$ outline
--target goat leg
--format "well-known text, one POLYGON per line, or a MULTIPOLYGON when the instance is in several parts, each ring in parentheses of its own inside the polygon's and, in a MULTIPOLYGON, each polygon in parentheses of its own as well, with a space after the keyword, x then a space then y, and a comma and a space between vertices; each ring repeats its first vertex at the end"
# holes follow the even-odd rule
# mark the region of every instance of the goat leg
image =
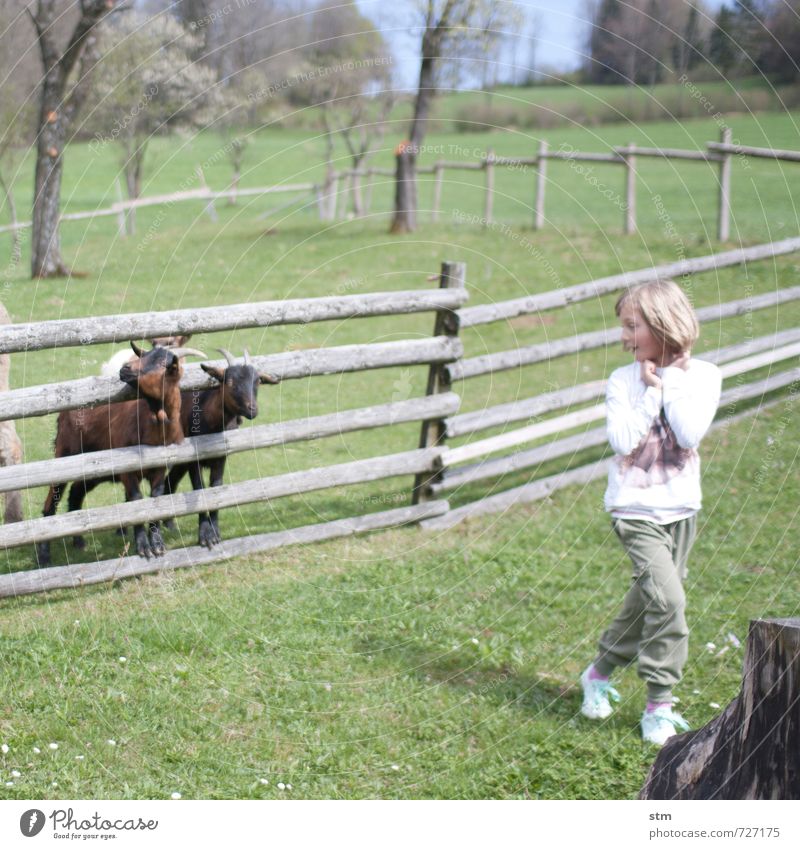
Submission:
MULTIPOLYGON (((210 487, 220 486, 223 482, 226 457, 221 457, 212 461, 210 465, 210 487)), ((221 542, 221 535, 219 529, 219 510, 217 509, 210 512, 210 521, 214 535, 214 544, 221 542)))
MULTIPOLYGON (((66 484, 54 484, 49 488, 43 509, 43 516, 47 517, 55 514, 61 499, 66 484)), ((36 549, 37 564, 41 567, 49 566, 51 564, 50 541, 44 541, 37 544, 36 549)))
MULTIPOLYGON (((68 511, 81 510, 86 494, 98 485, 99 481, 74 481, 70 487, 68 498, 68 511)), ((87 547, 84 537, 76 534, 73 538, 73 546, 79 550, 83 550, 87 547)))
MULTIPOLYGON (((213 526, 207 512, 200 512, 198 515, 198 544, 207 548, 212 548, 216 541, 213 526)), ((189 473, 192 486, 195 491, 204 489, 204 485, 201 464, 198 460, 189 464, 189 473)))
MULTIPOLYGON (((163 555, 165 548, 158 520, 149 522, 149 532, 150 548, 152 553, 157 556, 163 555)), ((158 497, 164 493, 166 475, 164 470, 159 470, 151 474, 150 482, 151 486, 151 497, 158 497)))
MULTIPOLYGON (((135 542, 138 555, 149 559, 153 553, 151 549, 148 534, 143 524, 135 524, 133 528, 135 542)), ((142 499, 142 495, 139 485, 139 479, 133 475, 123 475, 122 481, 125 488, 126 502, 138 501, 142 499)))

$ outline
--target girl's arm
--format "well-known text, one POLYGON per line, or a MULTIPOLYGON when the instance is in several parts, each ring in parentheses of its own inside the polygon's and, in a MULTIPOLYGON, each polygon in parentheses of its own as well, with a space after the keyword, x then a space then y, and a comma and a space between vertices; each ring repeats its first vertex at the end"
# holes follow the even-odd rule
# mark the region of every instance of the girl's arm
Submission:
POLYGON ((650 429, 654 419, 659 413, 662 403, 662 390, 655 386, 648 386, 643 396, 636 403, 631 402, 629 385, 624 372, 612 374, 607 385, 606 402, 607 435, 609 443, 616 454, 626 456, 636 448, 650 429))
POLYGON ((721 374, 714 365, 703 363, 704 369, 697 377, 680 367, 668 367, 663 369, 662 374, 663 399, 665 414, 679 445, 684 448, 696 448, 707 431, 715 415, 719 402, 721 390, 721 374))

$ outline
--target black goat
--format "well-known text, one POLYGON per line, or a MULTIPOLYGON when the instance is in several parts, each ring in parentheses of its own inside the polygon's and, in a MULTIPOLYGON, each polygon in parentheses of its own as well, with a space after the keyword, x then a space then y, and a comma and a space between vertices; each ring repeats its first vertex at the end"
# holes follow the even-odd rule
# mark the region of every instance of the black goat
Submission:
MULTIPOLYGON (((55 449, 55 458, 140 444, 165 445, 183 442, 180 412, 181 398, 179 383, 183 373, 182 357, 188 355, 206 356, 203 352, 183 347, 175 349, 156 347, 146 352, 131 342, 136 357, 120 369, 119 378, 137 391, 139 399, 84 409, 64 411, 58 415, 55 449)), ((137 551, 141 556, 161 555, 165 549, 157 523, 149 523, 149 536, 142 524, 134 526, 137 551)), ((110 476, 74 482, 70 489, 68 504, 69 510, 80 509, 85 495, 101 482, 114 479, 110 476)), ((140 471, 121 474, 119 478, 125 489, 126 501, 142 499, 139 484, 144 474, 140 471)), ((55 484, 50 487, 43 509, 43 516, 55 515, 66 484, 55 484)), ((162 494, 166 469, 153 469, 146 472, 153 494, 162 494)), ((50 565, 50 542, 44 541, 37 545, 37 558, 40 566, 50 565)), ((83 548, 86 542, 77 535, 73 540, 76 547, 83 548)))
MULTIPOLYGON (((259 372, 251 363, 246 348, 242 364, 236 364, 233 356, 226 349, 220 349, 228 364, 224 370, 204 363, 200 367, 220 384, 205 390, 186 390, 182 391, 181 420, 184 436, 189 437, 217 433, 238 428, 243 418, 253 420, 258 413, 257 395, 260 384, 278 384, 279 379, 271 375, 259 372)), ((188 472, 194 490, 204 489, 202 467, 211 469, 209 484, 212 488, 222 483, 226 461, 226 456, 173 466, 167 477, 165 492, 174 493, 183 477, 188 472)), ((199 513, 198 543, 209 548, 221 541, 218 520, 218 509, 209 513, 199 513)))

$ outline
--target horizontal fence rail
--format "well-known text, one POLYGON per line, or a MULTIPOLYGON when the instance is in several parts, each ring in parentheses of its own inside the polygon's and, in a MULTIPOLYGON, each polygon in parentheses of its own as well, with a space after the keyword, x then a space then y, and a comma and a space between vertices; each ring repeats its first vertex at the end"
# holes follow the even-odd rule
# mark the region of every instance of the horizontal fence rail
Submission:
POLYGON ((242 505, 334 487, 370 482, 391 477, 411 475, 431 470, 438 459, 439 449, 417 449, 411 451, 319 468, 187 492, 177 493, 61 514, 0 526, 0 549, 29 544, 95 531, 112 529, 141 523, 242 505))
MULTIPOLYGON (((429 338, 345 346, 251 357, 252 364, 260 371, 265 371, 283 380, 295 379, 431 362, 446 363, 457 359, 463 351, 460 341, 446 337, 429 338)), ((0 421, 45 415, 61 411, 136 398, 134 390, 115 377, 92 377, 29 388, 13 390, 3 395, 3 403, 0 407, 0 421)), ((188 365, 180 385, 183 390, 205 389, 216 385, 215 381, 196 365, 188 365)), ((223 369, 227 363, 223 360, 211 362, 223 369)))
POLYGON ((228 560, 235 557, 265 553, 287 545, 307 544, 346 537, 366 532, 413 524, 446 513, 449 508, 448 501, 436 500, 417 505, 278 531, 225 540, 210 550, 198 545, 166 552, 164 556, 150 560, 137 556, 124 556, 99 562, 50 567, 29 571, 0 575, 0 597, 10 597, 58 589, 75 589, 103 582, 114 581, 146 574, 158 573, 228 560))
POLYGON ((459 314, 461 329, 554 309, 619 291, 632 286, 660 279, 683 277, 800 251, 800 237, 794 237, 767 244, 733 250, 691 259, 687 259, 635 271, 618 274, 574 286, 494 304, 479 305, 460 309, 459 314))
POLYGON ((94 478, 209 459, 261 448, 320 438, 379 427, 450 415, 458 409, 460 398, 454 392, 437 396, 423 397, 307 418, 188 438, 179 444, 163 446, 139 446, 100 451, 0 468, 0 492, 94 478))
POLYGON ((426 291, 405 291, 263 302, 123 315, 49 321, 6 325, 0 335, 0 354, 103 343, 110 343, 156 337, 274 326, 425 312, 445 309, 456 310, 466 302, 468 296, 464 289, 426 291))
MULTIPOLYGON (((447 368, 452 381, 480 376, 546 361, 568 355, 611 345, 621 340, 621 328, 615 327, 607 330, 593 331, 552 341, 457 361, 447 368)), ((800 299, 800 286, 775 291, 718 305, 707 306, 696 310, 698 321, 703 323, 741 315, 800 299)))

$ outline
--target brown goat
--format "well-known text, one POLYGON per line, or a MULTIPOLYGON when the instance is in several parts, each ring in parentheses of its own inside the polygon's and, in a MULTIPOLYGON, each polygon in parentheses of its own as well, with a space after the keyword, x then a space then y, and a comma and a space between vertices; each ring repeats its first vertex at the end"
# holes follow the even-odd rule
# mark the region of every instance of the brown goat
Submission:
MULTIPOLYGON (((182 442, 183 438, 180 413, 181 397, 179 383, 183 374, 182 357, 189 354, 205 357, 202 352, 189 348, 172 349, 157 347, 146 353, 131 341, 131 346, 137 358, 120 369, 119 378, 137 391, 139 399, 85 409, 65 411, 59 414, 55 445, 55 458, 90 452, 139 445, 165 445, 182 442)), ((157 522, 152 522, 147 532, 142 524, 133 527, 138 555, 146 557, 163 554, 164 546, 157 522)), ((79 509, 86 493, 103 481, 115 479, 110 477, 75 482, 70 492, 69 510, 79 509)), ((138 471, 120 474, 119 479, 125 489, 126 502, 141 499, 140 482, 144 473, 138 471)), ((50 487, 43 509, 43 516, 55 515, 66 484, 57 484, 50 487)), ((165 469, 154 469, 147 472, 153 496, 163 493, 165 469)), ((45 541, 37 545, 37 558, 40 566, 50 565, 50 543, 45 541)), ((85 544, 82 537, 74 537, 75 546, 82 549, 85 544)))

